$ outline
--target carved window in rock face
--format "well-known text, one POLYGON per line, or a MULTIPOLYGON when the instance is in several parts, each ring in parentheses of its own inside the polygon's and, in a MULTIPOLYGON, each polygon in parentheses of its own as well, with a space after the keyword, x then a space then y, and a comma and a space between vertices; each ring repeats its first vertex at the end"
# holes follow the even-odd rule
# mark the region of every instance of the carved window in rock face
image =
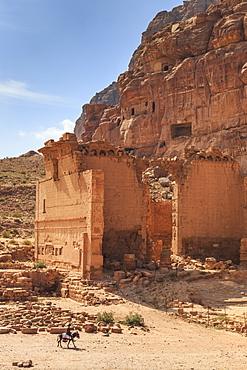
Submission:
POLYGON ((168 64, 163 64, 162 67, 162 71, 168 71, 169 69, 169 68, 168 64))
POLYGON ((177 137, 183 136, 187 136, 187 137, 192 135, 192 124, 190 123, 183 123, 181 124, 175 124, 171 125, 171 135, 172 139, 176 138, 177 137))
POLYGON ((135 109, 133 108, 131 108, 131 114, 132 116, 135 115, 135 109))
POLYGON ((155 111, 155 102, 152 102, 152 113, 156 112, 155 111))
POLYGON ((46 213, 46 201, 47 200, 43 199, 43 213, 46 213))

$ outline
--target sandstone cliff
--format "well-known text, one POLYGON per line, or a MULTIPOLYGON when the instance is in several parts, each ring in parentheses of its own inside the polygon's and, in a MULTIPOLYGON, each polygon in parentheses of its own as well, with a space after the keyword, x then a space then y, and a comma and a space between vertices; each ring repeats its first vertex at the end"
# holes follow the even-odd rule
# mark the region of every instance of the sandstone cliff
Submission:
POLYGON ((235 0, 226 0, 218 4, 210 6, 206 12, 202 12, 191 18, 178 22, 172 22, 167 24, 158 32, 146 37, 139 54, 133 65, 132 69, 120 75, 118 80, 120 95, 120 105, 103 111, 96 129, 90 133, 93 140, 109 139, 113 144, 135 149, 136 154, 141 155, 170 156, 182 156, 185 148, 191 144, 205 149, 213 145, 227 151, 238 159, 244 172, 247 173, 246 145, 247 127, 247 1, 235 0))
POLYGON ((170 12, 166 11, 159 12, 149 24, 146 31, 142 35, 142 42, 136 51, 134 52, 129 64, 129 69, 133 69, 136 61, 138 59, 146 41, 147 37, 159 31, 166 25, 169 23, 182 21, 192 17, 195 15, 206 11, 210 5, 214 4, 218 4, 221 0, 190 0, 188 1, 183 1, 183 5, 175 7, 170 12))
POLYGON ((102 105, 100 110, 98 106, 94 109, 96 110, 96 114, 93 118, 91 112, 93 107, 87 108, 87 104, 83 106, 83 110, 81 115, 76 122, 74 132, 80 141, 82 136, 85 131, 85 125, 88 130, 90 125, 90 134, 87 132, 83 137, 84 141, 88 141, 92 139, 91 135, 98 126, 99 124, 99 120, 103 115, 99 115, 99 111, 103 113, 104 109, 109 106, 116 105, 119 103, 119 91, 117 82, 112 82, 108 87, 104 89, 100 92, 95 94, 95 96, 90 100, 89 104, 93 106, 97 104, 102 105), (89 124, 85 121, 90 121, 91 123, 89 124), (94 124, 91 122, 94 121, 94 124))

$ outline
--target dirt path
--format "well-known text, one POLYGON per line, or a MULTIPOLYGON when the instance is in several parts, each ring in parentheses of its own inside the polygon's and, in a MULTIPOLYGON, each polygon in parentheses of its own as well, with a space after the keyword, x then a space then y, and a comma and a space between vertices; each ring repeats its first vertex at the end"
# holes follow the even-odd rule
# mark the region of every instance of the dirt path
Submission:
POLYGON ((197 324, 190 324, 181 320, 154 309, 129 302, 118 305, 98 307, 84 307, 68 299, 61 299, 56 301, 58 305, 78 311, 86 311, 90 313, 106 311, 113 311, 115 319, 122 318, 131 311, 141 313, 151 332, 146 332, 140 329, 135 329, 133 333, 125 327, 122 334, 111 334, 107 337, 101 333, 93 334, 81 333, 77 343, 78 350, 56 348, 56 335, 45 333, 40 333, 36 335, 14 334, 1 334, 0 339, 0 363, 1 369, 16 369, 12 365, 12 361, 33 360, 33 369, 88 370, 159 370, 163 369, 172 370, 214 370, 242 370, 247 369, 247 338, 238 334, 203 327, 197 324))

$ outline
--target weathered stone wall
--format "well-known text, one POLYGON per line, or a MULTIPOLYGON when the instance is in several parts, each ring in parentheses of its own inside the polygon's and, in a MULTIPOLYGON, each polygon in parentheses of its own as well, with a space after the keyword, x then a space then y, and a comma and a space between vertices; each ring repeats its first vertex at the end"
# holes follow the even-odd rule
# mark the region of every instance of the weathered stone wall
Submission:
POLYGON ((240 239, 244 238, 247 232, 244 207, 245 202, 244 181, 239 172, 239 165, 228 155, 213 147, 206 151, 198 150, 192 147, 185 150, 184 160, 147 160, 134 157, 122 148, 117 148, 106 142, 92 142, 85 144, 77 144, 72 134, 65 134, 59 142, 49 142, 40 150, 45 156, 48 178, 39 182, 36 227, 36 258, 55 263, 63 267, 80 269, 85 277, 98 277, 102 270, 103 256, 110 262, 114 260, 124 261, 124 255, 131 254, 140 259, 151 258, 158 259, 162 250, 168 250, 172 241, 173 253, 189 254, 193 257, 204 258, 210 256, 223 260, 231 259, 235 262, 239 262, 240 246, 240 239), (169 182, 169 196, 156 203, 149 198, 150 175, 152 179, 152 168, 167 173, 172 180, 164 178, 165 183, 169 182))
POLYGON ((124 253, 134 253, 138 256, 145 255, 145 249, 144 249, 146 236, 145 231, 146 206, 145 199, 144 185, 139 182, 136 175, 135 167, 131 165, 126 157, 104 156, 89 156, 87 160, 87 166, 90 168, 100 168, 104 173, 104 226, 103 249, 103 255, 108 258, 114 259, 123 259, 124 253))
POLYGON ((231 259, 237 264, 239 261, 240 240, 243 234, 243 206, 242 199, 243 191, 242 180, 239 173, 239 167, 237 163, 232 161, 228 162, 217 161, 211 159, 207 160, 197 160, 192 162, 188 169, 187 175, 181 183, 177 184, 175 188, 173 206, 174 211, 173 242, 173 252, 178 253, 193 255, 194 258, 204 258, 208 256, 213 256, 217 259, 231 259))
POLYGON ((101 249, 103 230, 103 173, 100 171, 86 171, 83 173, 75 173, 60 177, 59 181, 52 180, 40 182, 41 192, 42 193, 42 185, 45 185, 45 193, 46 199, 38 195, 40 208, 38 206, 37 213, 36 231, 37 235, 37 258, 46 261, 55 262, 69 266, 79 268, 83 265, 85 274, 91 271, 92 265, 95 273, 98 267, 101 271, 102 261, 102 254, 101 249), (45 200, 45 212, 42 208, 45 200))
POLYGON ((148 256, 153 259, 159 259, 162 249, 167 249, 171 248, 172 244, 172 201, 164 201, 160 202, 150 201, 148 206, 147 223, 147 236, 148 252, 148 256))
MULTIPOLYGON (((57 162, 57 171, 53 172, 54 177, 43 180, 38 183, 37 190, 36 229, 36 258, 45 261, 67 267, 83 268, 85 274, 92 274, 96 275, 101 273, 102 262, 102 246, 103 224, 104 174, 99 170, 87 170, 83 172, 79 172, 75 171, 75 165, 72 158, 72 153, 69 155, 52 158, 48 157, 46 163, 48 170, 48 177, 51 173, 54 160, 57 162)), ((56 157, 59 154, 55 152, 56 157)))
POLYGON ((0 301, 38 301, 37 293, 51 292, 55 292, 59 289, 60 281, 60 275, 57 269, 31 269, 23 266, 22 270, 18 269, 13 269, 11 268, 5 269, 1 263, 0 276, 0 301))
POLYGON ((123 255, 131 252, 140 257, 146 253, 146 202, 144 190, 145 186, 141 183, 141 175, 137 176, 137 170, 134 158, 130 156, 123 150, 119 150, 106 143, 91 143, 85 146, 74 145, 73 134, 67 138, 65 133, 64 139, 56 143, 51 141, 41 150, 45 155, 45 163, 47 170, 47 178, 39 183, 37 190, 36 238, 36 258, 51 262, 58 263, 62 266, 81 268, 83 272, 95 277, 98 269, 100 271, 103 264, 103 256, 113 259, 123 259, 123 255))

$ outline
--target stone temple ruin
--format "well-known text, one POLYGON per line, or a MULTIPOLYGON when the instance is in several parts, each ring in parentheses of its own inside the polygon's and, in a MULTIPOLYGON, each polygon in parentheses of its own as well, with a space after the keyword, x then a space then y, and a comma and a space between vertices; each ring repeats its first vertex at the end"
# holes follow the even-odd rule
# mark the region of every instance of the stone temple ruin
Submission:
POLYGON ((194 258, 202 258, 213 256, 218 259, 230 259, 235 263, 245 263, 245 255, 244 240, 240 249, 241 241, 246 235, 246 180, 239 170, 239 164, 228 155, 213 147, 205 151, 199 151, 192 147, 186 150, 183 159, 143 159, 133 156, 126 150, 112 145, 106 141, 98 141, 79 144, 74 134, 65 133, 59 141, 49 140, 40 151, 44 155, 46 171, 46 178, 37 183, 37 203, 35 229, 36 235, 35 258, 66 269, 74 269, 81 272, 84 278, 101 278, 103 266, 115 261, 127 264, 140 260, 158 260, 166 262, 165 256, 169 257, 170 253, 190 255, 194 258), (156 185, 163 189, 161 193, 156 189, 156 185), (134 254, 134 261, 130 260, 134 254))

